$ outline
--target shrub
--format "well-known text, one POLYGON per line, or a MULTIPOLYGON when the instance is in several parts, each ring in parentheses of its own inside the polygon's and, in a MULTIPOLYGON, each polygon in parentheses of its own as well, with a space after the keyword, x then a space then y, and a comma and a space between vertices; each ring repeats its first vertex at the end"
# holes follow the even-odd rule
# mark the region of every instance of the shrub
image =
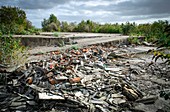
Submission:
POLYGON ((6 36, 0 35, 0 64, 8 65, 12 66, 16 65, 14 66, 22 64, 26 62, 27 55, 26 54, 26 49, 25 47, 21 45, 20 40, 16 39, 11 36, 6 36))
MULTIPOLYGON (((153 58, 151 59, 155 60, 155 63, 160 57, 162 60, 165 59, 165 64, 170 64, 170 55, 169 51, 168 53, 166 53, 163 51, 159 51, 160 48, 167 48, 165 49, 170 50, 170 25, 168 25, 164 30, 162 33, 162 35, 157 39, 156 44, 158 45, 158 49, 156 50, 150 50, 147 52, 152 52, 153 54, 153 58)), ((166 100, 169 100, 170 98, 170 90, 164 90, 160 91, 160 97, 162 97, 166 100)))
POLYGON ((58 32, 54 32, 53 36, 54 35, 56 37, 60 36, 59 35, 59 33, 58 32))
POLYGON ((154 56, 153 57, 154 61, 155 59, 155 63, 159 58, 164 59, 166 60, 165 64, 166 63, 170 64, 170 53, 166 53, 162 51, 161 53, 159 50, 161 48, 165 48, 169 50, 170 48, 170 25, 168 25, 164 30, 162 34, 157 40, 156 42, 155 42, 158 46, 157 50, 150 50, 147 52, 152 52, 154 56))
POLYGON ((140 43, 140 39, 139 41, 138 37, 130 37, 132 38, 128 38, 128 42, 131 44, 134 44, 139 45, 140 43))
POLYGON ((26 23, 26 13, 24 11, 17 7, 3 6, 1 6, 0 9, 0 29, 3 34, 13 34, 17 33, 16 34, 21 32, 25 29, 26 23))

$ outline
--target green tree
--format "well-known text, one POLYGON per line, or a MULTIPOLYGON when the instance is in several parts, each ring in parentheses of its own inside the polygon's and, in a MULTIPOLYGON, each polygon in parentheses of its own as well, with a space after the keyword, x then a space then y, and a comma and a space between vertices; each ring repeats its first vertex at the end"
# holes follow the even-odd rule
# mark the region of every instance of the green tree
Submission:
POLYGON ((90 20, 87 20, 86 23, 88 28, 88 32, 95 32, 97 29, 97 24, 94 22, 90 20))
POLYGON ((13 7, 7 6, 9 7, 5 6, 1 6, 0 11, 0 31, 4 34, 15 33, 19 33, 23 31, 26 27, 26 13, 24 11, 17 7, 13 7))
POLYGON ((28 20, 26 20, 26 25, 25 29, 28 30, 33 28, 32 22, 28 20))
POLYGON ((126 24, 122 24, 121 26, 122 28, 122 32, 124 35, 128 35, 134 31, 136 27, 136 25, 137 24, 133 23, 126 22, 126 24))
POLYGON ((49 24, 49 21, 47 19, 43 19, 43 21, 41 23, 43 30, 45 30, 47 25, 49 24))
POLYGON ((64 32, 68 32, 69 30, 69 25, 66 21, 62 21, 64 22, 61 22, 61 31, 64 32))
POLYGON ((57 17, 53 14, 51 14, 49 18, 49 22, 52 23, 52 22, 57 23, 57 17))
POLYGON ((78 32, 85 32, 85 29, 86 23, 83 19, 78 25, 76 29, 78 32))
POLYGON ((151 33, 153 34, 151 38, 150 36, 150 40, 152 41, 156 41, 157 40, 164 35, 164 31, 165 29, 168 25, 168 21, 164 21, 160 20, 159 21, 155 21, 151 26, 151 33))
POLYGON ((97 32, 97 28, 98 30, 97 26, 99 26, 94 22, 90 20, 84 21, 83 19, 77 26, 75 30, 75 31, 82 32, 97 32))
POLYGON ((68 31, 69 32, 75 32, 76 26, 77 26, 75 22, 71 22, 70 24, 69 22, 68 31))
POLYGON ((51 32, 58 31, 58 29, 57 25, 53 22, 49 24, 45 27, 47 28, 46 31, 51 32))
POLYGON ((60 31, 60 22, 54 14, 51 14, 49 18, 48 19, 44 19, 41 24, 42 25, 42 29, 45 31, 60 31))
POLYGON ((107 23, 103 25, 100 25, 98 32, 99 33, 121 33, 121 27, 117 24, 109 24, 107 23))

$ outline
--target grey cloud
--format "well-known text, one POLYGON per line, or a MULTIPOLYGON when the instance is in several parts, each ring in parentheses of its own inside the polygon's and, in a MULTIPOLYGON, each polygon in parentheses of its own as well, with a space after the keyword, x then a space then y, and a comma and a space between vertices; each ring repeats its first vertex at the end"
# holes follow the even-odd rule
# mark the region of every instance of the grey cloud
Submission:
POLYGON ((23 9, 49 9, 61 4, 63 4, 69 1, 67 0, 1 0, 0 4, 1 6, 4 5, 14 5, 19 7, 23 9))
POLYGON ((138 3, 137 1, 133 2, 135 1, 131 1, 123 2, 121 3, 116 6, 116 11, 118 11, 121 13, 119 14, 130 15, 143 15, 156 14, 169 13, 170 15, 170 10, 169 6, 170 2, 169 0, 153 0, 155 1, 151 0, 138 0, 138 3))
POLYGON ((78 22, 84 19, 85 20, 90 19, 97 22, 103 22, 101 23, 108 22, 116 22, 135 21, 151 19, 157 19, 166 18, 170 20, 170 7, 169 9, 170 0, 1 0, 0 5, 7 5, 18 6, 25 10, 27 14, 28 19, 30 19, 36 26, 40 26, 41 22, 44 18, 48 18, 51 13, 55 14, 60 20, 61 21, 78 22), (120 1, 122 2, 117 2, 120 1))
POLYGON ((49 9, 54 7, 60 4, 62 4, 66 2, 68 0, 20 0, 18 3, 19 6, 24 9, 49 9))
POLYGON ((0 6, 17 6, 18 2, 18 0, 12 0, 14 1, 8 0, 1 0, 0 2, 0 6))

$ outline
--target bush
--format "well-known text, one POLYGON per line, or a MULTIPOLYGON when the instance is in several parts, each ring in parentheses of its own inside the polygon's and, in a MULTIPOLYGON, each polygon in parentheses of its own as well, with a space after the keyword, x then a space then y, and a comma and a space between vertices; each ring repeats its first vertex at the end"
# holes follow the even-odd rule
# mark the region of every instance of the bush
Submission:
POLYGON ((53 36, 54 35, 56 37, 60 36, 59 35, 59 33, 58 32, 54 32, 53 36))
POLYGON ((46 26, 46 31, 50 32, 57 31, 58 31, 57 25, 54 23, 50 23, 50 24, 46 26))
POLYGON ((139 41, 138 37, 130 37, 132 38, 128 38, 128 42, 131 44, 134 44, 139 45, 140 43, 140 39, 139 41))
POLYGON ((155 42, 158 46, 157 50, 149 50, 149 52, 152 52, 154 56, 153 55, 153 59, 155 60, 155 63, 159 58, 167 60, 164 62, 170 64, 170 53, 166 53, 162 51, 161 53, 159 50, 161 48, 165 48, 169 50, 170 50, 170 25, 168 25, 164 30, 162 33, 162 35, 158 38, 156 42, 155 42))
POLYGON ((26 61, 27 56, 26 55, 26 49, 25 47, 21 45, 20 40, 16 39, 11 36, 4 36, 0 35, 0 64, 9 65, 11 66, 18 65, 25 63, 26 61))
POLYGON ((0 9, 0 29, 3 34, 17 34, 21 32, 25 29, 26 25, 26 13, 24 11, 17 7, 3 6, 1 6, 0 9))

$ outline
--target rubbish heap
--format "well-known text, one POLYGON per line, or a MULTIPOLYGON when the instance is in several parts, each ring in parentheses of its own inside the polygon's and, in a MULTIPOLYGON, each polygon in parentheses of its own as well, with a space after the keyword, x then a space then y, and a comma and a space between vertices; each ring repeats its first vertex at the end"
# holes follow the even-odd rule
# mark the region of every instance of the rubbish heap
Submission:
POLYGON ((73 112, 107 112, 134 111, 138 111, 142 112, 144 111, 137 108, 135 108, 135 104, 142 103, 146 104, 153 103, 159 98, 156 96, 159 92, 157 87, 163 88, 161 87, 167 88, 169 87, 168 83, 160 87, 160 85, 155 82, 153 86, 152 83, 146 81, 146 84, 149 84, 148 89, 152 85, 154 93, 150 92, 147 93, 146 86, 142 83, 140 78, 147 80, 147 78, 152 76, 147 73, 149 64, 144 61, 139 59, 137 63, 132 64, 131 62, 135 60, 135 58, 133 59, 128 56, 117 55, 115 52, 116 48, 114 47, 106 47, 98 45, 98 46, 92 45, 94 46, 90 46, 82 48, 76 48, 76 47, 62 51, 57 50, 53 52, 46 54, 51 57, 48 59, 37 61, 33 61, 28 63, 23 67, 18 68, 18 69, 11 73, 1 73, 1 78, 0 78, 3 82, 0 87, 0 110, 3 111, 53 111, 53 110, 73 112), (155 95, 151 97, 150 95, 155 95))

